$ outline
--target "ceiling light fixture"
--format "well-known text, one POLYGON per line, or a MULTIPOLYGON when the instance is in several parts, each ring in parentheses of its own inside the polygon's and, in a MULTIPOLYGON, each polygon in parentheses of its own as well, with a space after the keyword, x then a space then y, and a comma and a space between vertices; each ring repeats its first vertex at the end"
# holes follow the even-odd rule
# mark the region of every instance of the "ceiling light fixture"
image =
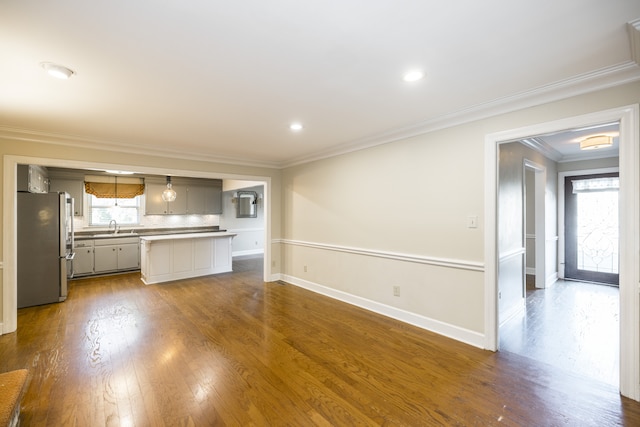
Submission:
POLYGON ((175 190, 172 189, 171 178, 170 176, 167 176, 166 180, 167 184, 167 188, 163 191, 162 195, 162 199, 166 202, 171 202, 175 201, 177 195, 175 191, 175 190))
POLYGON ((406 73, 403 78, 405 82, 414 82, 420 80, 424 77, 424 72, 420 70, 413 70, 406 73))
POLYGON ((68 79, 76 73, 67 67, 49 62, 42 62, 41 65, 46 71, 50 76, 60 79, 68 79))
POLYGON ((293 123, 290 125, 290 129, 293 131, 299 131, 303 129, 303 128, 302 124, 298 123, 293 123))
POLYGON ((610 147, 613 143, 613 139, 611 136, 603 135, 599 135, 595 136, 589 137, 580 142, 580 150, 589 150, 598 149, 606 147, 610 147))

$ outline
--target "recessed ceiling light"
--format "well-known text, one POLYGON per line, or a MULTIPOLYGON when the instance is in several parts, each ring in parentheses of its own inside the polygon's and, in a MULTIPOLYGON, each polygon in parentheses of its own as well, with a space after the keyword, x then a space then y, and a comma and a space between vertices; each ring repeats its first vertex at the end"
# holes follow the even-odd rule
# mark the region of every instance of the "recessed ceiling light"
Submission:
POLYGON ((408 82, 412 82, 417 81, 423 78, 424 76, 424 72, 420 70, 414 70, 407 72, 404 76, 404 81, 408 82))
POLYGON ((302 124, 298 123, 292 123, 290 126, 290 130, 295 131, 299 131, 303 129, 303 128, 302 124))
POLYGON ((50 76, 61 79, 67 79, 76 73, 74 71, 68 68, 61 65, 56 64, 49 62, 42 62, 41 65, 46 71, 50 76))

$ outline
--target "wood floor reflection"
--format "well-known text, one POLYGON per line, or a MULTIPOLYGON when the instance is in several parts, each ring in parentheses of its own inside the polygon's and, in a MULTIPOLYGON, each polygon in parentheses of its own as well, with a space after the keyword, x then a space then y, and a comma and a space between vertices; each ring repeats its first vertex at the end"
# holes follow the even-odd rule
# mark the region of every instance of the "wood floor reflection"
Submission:
POLYGON ((617 387, 619 383, 619 327, 619 288, 611 286, 581 282, 560 280, 547 289, 536 289, 531 286, 527 286, 526 312, 507 322, 500 330, 500 349, 518 354, 610 384, 617 387))
POLYGON ((0 371, 29 368, 21 416, 22 426, 309 426, 391 425, 395 426, 468 425, 544 426, 563 425, 597 426, 612 425, 640 425, 640 403, 619 396, 615 388, 512 353, 484 351, 287 284, 261 282, 261 258, 234 262, 234 273, 145 286, 137 273, 73 281, 67 302, 18 310, 18 332, 0 336, 0 371))

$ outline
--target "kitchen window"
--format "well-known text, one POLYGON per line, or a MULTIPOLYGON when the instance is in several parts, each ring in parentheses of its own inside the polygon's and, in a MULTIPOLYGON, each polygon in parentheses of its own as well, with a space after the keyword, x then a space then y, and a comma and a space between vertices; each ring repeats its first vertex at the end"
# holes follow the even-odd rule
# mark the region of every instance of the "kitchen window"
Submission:
POLYGON ((140 222, 140 200, 142 196, 136 196, 132 198, 99 198, 94 195, 88 194, 89 213, 89 225, 94 226, 108 226, 111 220, 115 220, 118 225, 138 225, 140 222))

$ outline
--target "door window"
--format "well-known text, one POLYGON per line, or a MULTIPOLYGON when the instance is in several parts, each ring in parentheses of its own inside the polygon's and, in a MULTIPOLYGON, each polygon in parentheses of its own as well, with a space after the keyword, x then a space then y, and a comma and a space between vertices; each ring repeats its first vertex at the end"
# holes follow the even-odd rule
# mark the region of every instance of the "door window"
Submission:
POLYGON ((618 196, 619 182, 618 174, 602 174, 593 176, 567 177, 565 184, 565 227, 566 233, 565 278, 584 280, 618 285, 619 250, 618 196))

